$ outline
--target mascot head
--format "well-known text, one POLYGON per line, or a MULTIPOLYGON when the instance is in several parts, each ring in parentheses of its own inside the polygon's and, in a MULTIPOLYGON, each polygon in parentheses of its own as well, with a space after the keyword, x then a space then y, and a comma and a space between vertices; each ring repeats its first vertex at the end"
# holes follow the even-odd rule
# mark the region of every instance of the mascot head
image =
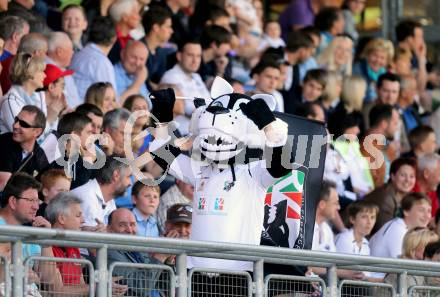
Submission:
POLYGON ((231 85, 222 78, 218 77, 214 81, 211 90, 212 101, 207 105, 199 102, 196 110, 192 115, 190 131, 196 138, 202 154, 209 160, 214 161, 225 161, 234 157, 244 150, 247 145, 263 146, 265 141, 265 137, 263 132, 259 130, 255 124, 242 113, 240 105, 245 104, 257 98, 263 99, 273 112, 276 103, 273 95, 259 94, 250 97, 244 94, 234 93, 231 85))

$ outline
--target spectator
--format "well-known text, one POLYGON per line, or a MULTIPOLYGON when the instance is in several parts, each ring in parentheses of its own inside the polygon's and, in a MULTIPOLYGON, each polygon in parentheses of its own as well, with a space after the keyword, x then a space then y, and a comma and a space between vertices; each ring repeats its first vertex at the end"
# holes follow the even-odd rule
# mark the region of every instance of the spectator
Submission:
POLYGON ((267 21, 264 26, 264 33, 260 42, 258 49, 260 52, 264 51, 268 48, 274 48, 285 47, 285 44, 286 45, 284 41, 281 37, 281 28, 278 22, 273 20, 269 21, 267 21))
MULTIPOLYGON (((49 47, 48 54, 47 63, 55 65, 63 70, 70 66, 74 52, 73 48, 73 44, 69 37, 66 33, 62 32, 53 32, 49 34, 48 41, 49 47)), ((80 98, 76 84, 74 78, 71 76, 65 78, 65 85, 64 90, 68 105, 70 108, 74 108, 82 103, 82 98, 80 98)))
POLYGON ((359 37, 359 34, 356 28, 356 23, 355 16, 361 14, 364 9, 366 4, 366 0, 345 0, 343 5, 342 8, 343 8, 342 12, 344 16, 345 23, 344 28, 344 33, 348 34, 353 40, 356 43, 359 37))
POLYGON ((439 207, 439 199, 436 192, 437 188, 440 183, 440 155, 433 153, 423 155, 417 158, 417 178, 416 183, 413 189, 413 192, 418 192, 422 193, 426 195, 430 198, 432 206, 432 215, 434 216, 436 212, 439 207))
POLYGON ((99 108, 104 114, 116 108, 117 107, 115 90, 110 82, 97 82, 90 85, 86 92, 85 97, 85 103, 93 104, 99 108))
POLYGON ((68 34, 73 44, 73 48, 75 53, 80 51, 84 47, 85 43, 85 37, 84 33, 88 26, 88 24, 84 8, 79 5, 71 4, 66 6, 63 10, 62 17, 62 30, 68 34))
POLYGON ((69 135, 69 139, 63 139, 65 142, 63 147, 57 143, 61 141, 56 141, 53 147, 46 148, 46 154, 49 155, 51 160, 55 160, 50 165, 51 168, 64 169, 72 179, 71 189, 74 189, 85 184, 90 180, 94 178, 94 172, 92 165, 97 158, 99 153, 94 146, 93 142, 90 142, 89 138, 92 134, 92 124, 90 119, 86 116, 73 111, 63 116, 58 123, 57 135, 61 137, 69 135), (73 151, 78 149, 76 162, 72 162, 72 160, 65 160, 65 156, 70 156, 75 152, 73 151))
POLYGON ((409 133, 408 138, 410 144, 411 150, 407 153, 403 154, 403 156, 417 158, 425 154, 431 154, 437 152, 437 142, 435 132, 430 126, 422 125, 415 128, 409 133))
POLYGON ((108 134, 111 138, 114 144, 113 150, 115 154, 121 155, 125 155, 124 142, 124 133, 128 120, 130 116, 130 112, 124 108, 115 109, 110 111, 105 114, 103 121, 103 131, 108 134))
POLYGON ((314 25, 321 33, 321 41, 317 51, 318 55, 325 49, 336 36, 344 32, 345 21, 342 12, 342 10, 336 7, 323 7, 318 13, 314 21, 314 25))
POLYGON ((341 100, 342 89, 343 83, 343 76, 339 73, 335 71, 327 71, 325 87, 322 93, 320 102, 325 113, 325 119, 329 119, 331 115, 335 110, 341 100))
POLYGON ((395 218, 389 221, 385 224, 371 237, 370 242, 371 255, 374 256, 390 258, 398 258, 402 253, 402 245, 404 237, 408 230, 419 227, 425 228, 429 224, 431 217, 431 201, 426 195, 419 193, 410 193, 403 198, 401 203, 402 211, 402 217, 395 218))
POLYGON ((169 50, 163 47, 169 40, 173 32, 172 25, 172 14, 167 9, 160 7, 153 7, 146 12, 141 20, 145 31, 145 36, 143 40, 149 51, 147 62, 149 84, 154 90, 167 69, 167 56, 170 52, 169 50))
MULTIPOLYGON (((440 241, 434 241, 436 242, 431 242, 426 245, 424 252, 424 260, 428 261, 432 261, 436 262, 440 261, 440 241)), ((440 279, 437 277, 425 277, 425 281, 426 285, 431 286, 438 286, 440 283, 440 279)))
POLYGON ((22 37, 29 33, 29 24, 25 20, 20 17, 11 15, 7 15, 0 18, 0 36, 4 41, 4 46, 2 55, 0 57, 0 62, 4 62, 7 58, 12 57, 17 54, 17 51, 22 37))
POLYGON ((390 142, 394 140, 394 137, 399 127, 399 114, 397 110, 390 105, 386 104, 378 104, 372 108, 369 115, 370 129, 366 131, 365 136, 361 142, 361 149, 364 156, 370 160, 370 172, 373 179, 375 189, 376 188, 382 186, 389 178, 388 174, 391 162, 395 160, 398 154, 393 146, 389 145, 390 142))
POLYGON ((198 72, 204 81, 208 83, 212 81, 217 76, 225 78, 232 77, 232 66, 227 55, 231 48, 231 42, 232 34, 226 29, 220 26, 213 25, 204 28, 201 35, 202 57, 202 61, 198 72))
POLYGON ((46 120, 43 112, 37 107, 30 105, 25 105, 14 119, 13 132, 0 135, 0 154, 3 158, 0 158, 0 189, 3 189, 11 175, 17 172, 25 172, 31 175, 37 174, 48 166, 48 161, 44 152, 38 144, 36 139, 43 133, 46 124, 46 120))
POLYGON ((146 86, 146 82, 148 75, 146 64, 148 57, 148 49, 141 41, 129 41, 124 49, 122 49, 120 62, 115 65, 115 74, 117 86, 117 93, 122 102, 130 96, 136 94, 140 94, 146 98, 148 98, 149 91, 146 86))
POLYGON ((32 10, 35 4, 35 1, 23 0, 14 0, 9 4, 8 11, 8 15, 21 17, 28 23, 32 32, 38 32, 43 34, 47 34, 50 30, 47 25, 45 19, 40 15, 32 10))
MULTIPOLYGON (((39 33, 28 33, 30 34, 24 35, 20 42, 19 47, 17 52, 30 54, 35 57, 41 58, 45 58, 48 50, 48 45, 46 37, 39 33)), ((9 57, 1 63, 0 67, 4 67, 0 74, 1 88, 4 93, 8 92, 12 84, 10 76, 10 70, 14 55, 9 57)))
POLYGON ((71 186, 71 178, 68 177, 62 169, 49 169, 42 174, 40 179, 41 181, 42 188, 40 193, 42 197, 43 202, 41 203, 37 212, 37 216, 41 216, 45 217, 46 208, 49 203, 57 194, 69 191, 71 186))
POLYGON ((135 29, 139 26, 141 19, 140 12, 140 8, 139 4, 137 0, 115 0, 111 5, 109 9, 109 14, 115 24, 116 28, 116 34, 117 38, 115 43, 111 49, 108 55, 109 58, 112 63, 115 64, 119 62, 121 58, 121 52, 126 46, 128 42, 133 39, 129 32, 134 29, 135 29))
POLYGON ((314 0, 298 1, 294 0, 286 8, 282 13, 279 18, 279 22, 281 26, 282 30, 282 35, 283 39, 287 40, 290 33, 296 31, 301 28, 306 26, 313 25, 315 18, 315 16, 325 4, 325 1, 321 0, 314 0))
POLYGON ((309 70, 319 68, 319 66, 314 56, 316 52, 316 50, 319 46, 321 39, 320 31, 316 28, 312 26, 308 26, 303 28, 299 31, 307 35, 311 38, 313 42, 311 43, 313 44, 312 49, 312 55, 304 61, 300 63, 299 68, 299 72, 300 82, 303 82, 304 78, 306 74, 309 70))
POLYGON ((143 128, 147 127, 149 125, 150 119, 148 112, 150 109, 151 104, 149 105, 150 102, 146 98, 139 94, 135 94, 128 97, 125 101, 123 107, 131 112, 142 111, 146 113, 136 119, 135 125, 140 127, 143 128))
POLYGON ((106 225, 108 217, 116 208, 114 201, 114 197, 122 196, 130 185, 130 181, 131 171, 130 167, 118 160, 116 156, 106 157, 106 159, 103 167, 97 170, 96 174, 96 178, 73 190, 72 193, 78 196, 82 201, 82 208, 85 221, 83 229, 89 231, 105 232, 106 225))
MULTIPOLYGON (((1 199, 0 220, 0 225, 14 225, 16 226, 31 225, 35 227, 51 228, 51 224, 44 218, 36 215, 39 203, 38 192, 41 187, 40 183, 31 176, 22 172, 20 172, 13 175, 5 186, 1 199)), ((53 257, 52 247, 48 246, 41 247, 40 245, 34 244, 22 243, 22 256, 26 258, 33 256, 40 256, 53 257)), ((40 263, 38 277, 40 282, 51 284, 55 281, 55 270, 53 265, 40 263)), ((11 258, 11 252, 9 243, 0 244, 0 250, 5 257, 11 258)), ((34 282, 31 276, 30 282, 34 282)))
POLYGON ((287 41, 285 50, 286 54, 286 60, 291 66, 287 73, 284 89, 282 93, 284 98, 284 109, 286 113, 293 114, 297 98, 298 90, 301 82, 300 77, 300 64, 306 61, 310 57, 311 57, 314 50, 313 40, 310 36, 302 32, 294 32, 289 35, 289 37, 287 41))
POLYGON ((188 204, 192 205, 193 200, 194 196, 194 187, 191 185, 182 181, 183 180, 176 179, 176 184, 166 191, 161 197, 159 205, 157 212, 157 216, 159 229, 162 233, 166 233, 166 227, 167 211, 175 204, 188 204))
POLYGON ((271 94, 275 99, 276 102, 275 111, 284 112, 284 100, 282 94, 276 90, 281 74, 279 64, 275 62, 262 60, 253 68, 251 72, 251 76, 255 82, 255 93, 271 94))
POLYGON ((138 228, 137 235, 144 237, 159 237, 159 231, 155 215, 159 205, 160 189, 158 185, 152 186, 147 185, 155 180, 148 181, 144 180, 142 181, 138 181, 133 185, 131 194, 132 196, 133 203, 135 206, 133 213, 135 216, 138 228))
POLYGON ((412 191, 416 180, 416 162, 414 159, 402 158, 398 158, 391 163, 390 172, 390 178, 387 183, 377 188, 365 196, 364 200, 378 205, 379 209, 375 226, 374 226, 372 234, 376 233, 385 223, 398 216, 401 206, 401 202, 404 196, 412 191))
MULTIPOLYGON (((142 269, 126 267, 116 267, 113 271, 113 275, 122 277, 119 283, 128 289, 127 294, 129 296, 152 296, 152 290, 155 290, 157 281, 160 275, 159 270, 155 269, 142 269)), ((135 217, 130 210, 123 208, 119 208, 111 213, 109 217, 109 223, 107 229, 107 233, 119 234, 127 236, 132 236, 137 234, 137 226, 135 217)), ((108 250, 108 264, 110 265, 114 262, 120 262, 144 264, 162 264, 168 257, 167 255, 155 254, 153 258, 144 253, 135 251, 115 250, 108 250)))
POLYGON ((64 94, 65 84, 65 80, 73 74, 73 70, 67 70, 63 71, 55 65, 51 64, 47 64, 45 71, 46 76, 43 83, 44 87, 43 88, 44 91, 46 104, 48 129, 55 130, 58 122, 58 119, 62 112, 66 109, 68 104, 66 98, 64 94))
POLYGON ((318 100, 321 96, 326 86, 327 75, 327 71, 322 69, 313 69, 308 71, 303 81, 301 88, 301 94, 299 97, 301 102, 314 102, 318 100))
POLYGON ((349 76, 352 74, 353 52, 353 41, 349 37, 343 36, 336 36, 322 52, 318 58, 318 64, 324 68, 331 71, 335 71, 345 76, 349 76))
POLYGON ((379 38, 375 38, 368 42, 361 54, 361 60, 357 62, 353 65, 353 74, 362 76, 365 80, 368 87, 364 99, 364 103, 367 103, 373 100, 377 97, 376 90, 376 84, 380 75, 386 73, 386 67, 391 63, 394 53, 394 49, 391 41, 379 38))
MULTIPOLYGON (((202 49, 200 43, 195 40, 189 40, 181 47, 179 49, 177 56, 178 63, 171 69, 165 72, 161 80, 161 84, 172 84, 177 86, 185 97, 210 98, 210 94, 199 74, 197 72, 200 66, 202 57, 202 49)), ((175 120, 180 124, 179 131, 182 135, 188 134, 191 114, 195 109, 193 102, 190 100, 185 100, 185 114, 176 117, 175 120)))
POLYGON ((11 73, 10 77, 13 85, 5 95, 0 107, 0 129, 1 133, 13 132, 12 131, 14 119, 20 111, 25 105, 34 105, 41 109, 45 115, 47 112, 45 100, 42 92, 36 92, 36 90, 44 86, 43 82, 46 76, 45 71, 45 64, 42 58, 33 57, 29 54, 21 54, 21 53, 14 57, 12 64, 11 73))
POLYGON ((113 46, 116 39, 116 32, 112 20, 107 17, 97 17, 91 26, 89 34, 89 43, 80 51, 74 54, 71 64, 71 68, 75 71, 74 77, 80 98, 85 98, 85 94, 90 85, 97 82, 105 82, 110 83, 116 90, 116 83, 113 65, 107 56, 113 46))
MULTIPOLYGON (((403 239, 402 253, 401 258, 405 259, 420 260, 424 260, 424 251, 426 246, 431 243, 435 242, 439 239, 438 235, 426 228, 419 229, 415 228, 415 229, 408 231, 405 235, 403 239)), ((410 276, 406 276, 406 280, 408 287, 423 285, 425 285, 425 277, 421 276, 416 276, 412 275, 410 276)), ((392 284, 394 288, 398 286, 398 276, 395 274, 387 274, 384 280, 385 283, 392 284)))
POLYGON ((90 103, 83 103, 76 108, 76 112, 85 115, 91 119, 92 123, 92 133, 95 134, 101 134, 103 119, 104 114, 103 113, 101 109, 95 105, 90 103))
POLYGON ((398 106, 405 129, 406 133, 410 133, 413 129, 422 124, 422 122, 419 114, 417 108, 414 107, 415 99, 416 94, 417 96, 417 84, 415 79, 412 75, 401 77, 400 94, 398 101, 398 106))
POLYGON ((178 203, 171 206, 167 211, 167 218, 165 224, 165 230, 164 235, 167 237, 174 238, 189 239, 191 233, 192 213, 192 208, 190 204, 178 203))
POLYGON ((299 116, 318 121, 325 122, 325 118, 324 111, 321 105, 317 102, 308 102, 301 104, 299 104, 295 111, 295 115, 299 116))

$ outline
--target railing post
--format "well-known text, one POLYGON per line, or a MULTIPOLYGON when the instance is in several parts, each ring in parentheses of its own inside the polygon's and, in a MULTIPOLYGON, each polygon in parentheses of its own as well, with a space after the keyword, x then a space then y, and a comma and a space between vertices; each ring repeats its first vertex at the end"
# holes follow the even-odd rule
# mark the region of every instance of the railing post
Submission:
POLYGON ((98 277, 96 287, 97 292, 96 295, 98 297, 107 297, 108 280, 109 280, 108 276, 107 263, 107 247, 108 246, 104 245, 97 250, 96 262, 97 262, 98 277))
POLYGON ((25 278, 24 269, 22 255, 22 241, 16 241, 12 243, 12 263, 13 269, 12 282, 12 296, 24 296, 24 276, 25 278))
POLYGON ((176 262, 176 269, 178 277, 177 297, 186 297, 188 294, 188 287, 187 266, 187 255, 185 253, 177 255, 176 262))
POLYGON ((328 284, 328 297, 337 297, 338 295, 338 284, 337 269, 336 265, 333 265, 327 268, 328 284))
POLYGON ((264 295, 264 264, 263 260, 259 260, 254 262, 253 271, 253 275, 255 287, 254 296, 257 297, 263 297, 264 295))
POLYGON ((407 273, 406 271, 399 274, 398 275, 398 293, 400 297, 407 297, 407 273))

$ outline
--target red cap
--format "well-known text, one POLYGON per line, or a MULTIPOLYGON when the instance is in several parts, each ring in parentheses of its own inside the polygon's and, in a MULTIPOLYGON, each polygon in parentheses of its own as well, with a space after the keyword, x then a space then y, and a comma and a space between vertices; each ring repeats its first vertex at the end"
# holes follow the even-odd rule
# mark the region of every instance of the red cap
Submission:
POLYGON ((73 70, 69 70, 63 71, 58 67, 55 65, 51 64, 47 64, 45 70, 46 77, 43 82, 44 86, 44 87, 48 87, 49 84, 53 82, 62 77, 69 76, 67 75, 71 75, 75 72, 73 70))

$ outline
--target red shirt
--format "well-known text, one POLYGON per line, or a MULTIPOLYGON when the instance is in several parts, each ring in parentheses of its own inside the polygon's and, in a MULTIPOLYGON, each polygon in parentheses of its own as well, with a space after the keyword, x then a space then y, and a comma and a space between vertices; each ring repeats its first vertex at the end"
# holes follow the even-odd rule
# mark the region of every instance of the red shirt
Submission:
MULTIPOLYGON (((431 200, 432 212, 432 216, 434 217, 438 208, 439 208, 439 203, 437 193, 434 191, 430 191, 432 192, 425 193, 431 200)), ((420 193, 421 191, 420 186, 417 181, 412 191, 413 192, 415 192, 420 193)))
MULTIPOLYGON (((59 270, 63 280, 63 284, 68 285, 77 285, 81 284, 82 276, 82 265, 77 263, 62 262, 58 262, 57 267, 59 270)), ((80 251, 78 248, 68 247, 56 247, 52 247, 54 257, 61 258, 81 259, 80 251)))
POLYGON ((117 38, 121 46, 121 49, 124 49, 129 41, 133 39, 128 33, 126 36, 123 36, 120 31, 116 28, 116 32, 117 38))
POLYGON ((7 92, 10 88, 12 84, 11 80, 10 79, 10 69, 14 56, 11 56, 1 62, 2 68, 3 68, 0 74, 0 81, 3 94, 6 94, 7 92))

